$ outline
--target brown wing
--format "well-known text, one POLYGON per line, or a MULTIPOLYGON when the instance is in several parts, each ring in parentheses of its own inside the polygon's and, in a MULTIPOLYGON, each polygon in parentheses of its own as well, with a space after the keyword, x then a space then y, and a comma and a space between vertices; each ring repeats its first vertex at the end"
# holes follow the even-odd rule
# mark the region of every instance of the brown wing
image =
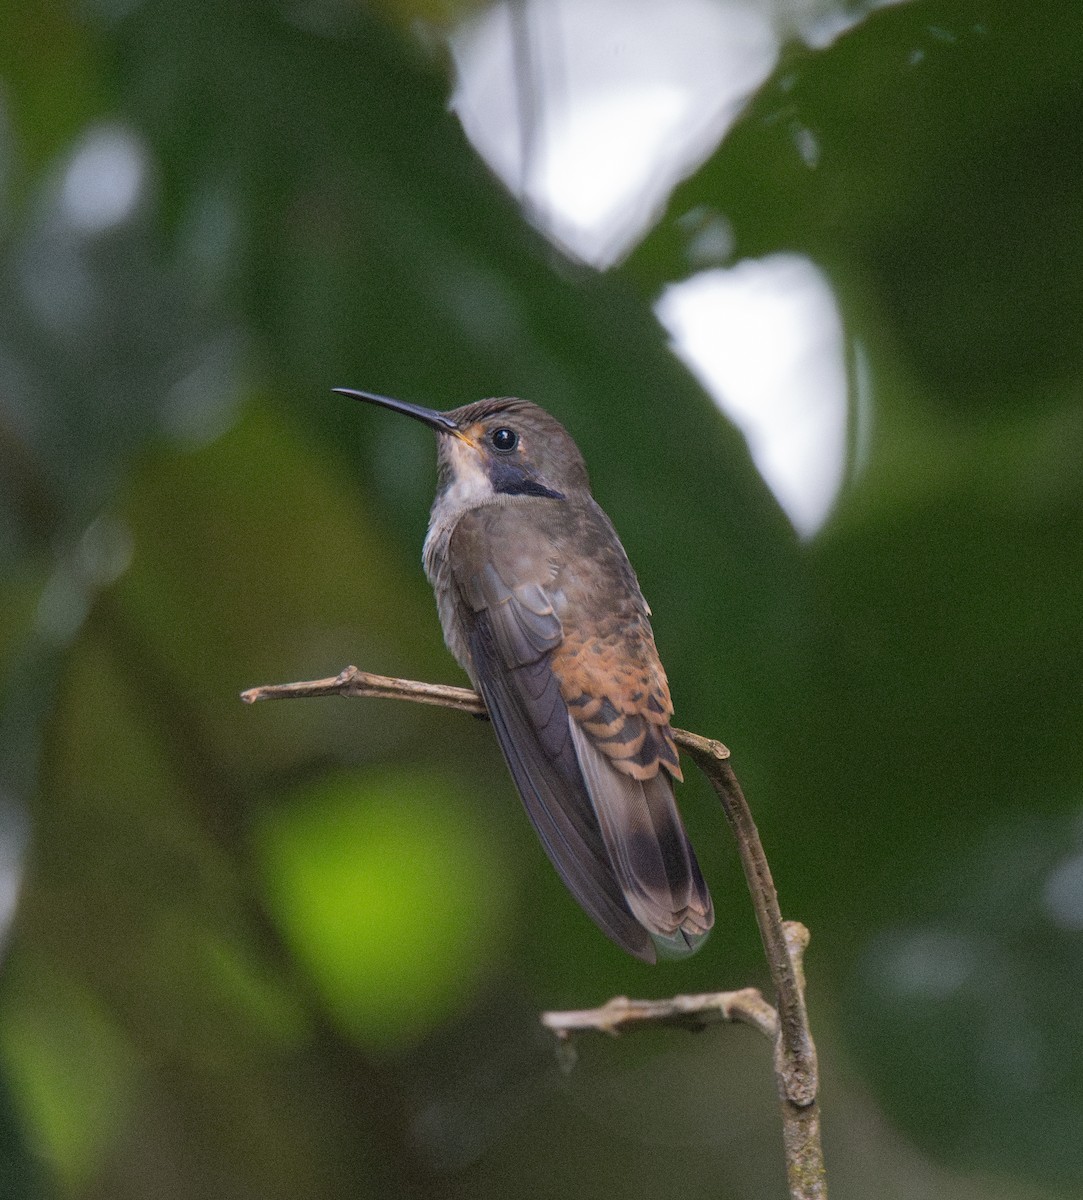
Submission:
POLYGON ((496 632, 509 615, 506 610, 482 610, 475 615, 469 637, 476 686, 484 699, 502 751, 530 819, 554 867, 584 910, 607 936, 638 959, 655 962, 655 950, 650 937, 632 913, 610 866, 609 858, 580 773, 559 688, 544 656, 509 670, 498 646, 505 636, 496 632))
POLYGON ((662 767, 677 780, 683 779, 669 721, 673 711, 667 682, 645 612, 637 611, 633 602, 627 601, 622 610, 600 612, 592 621, 569 626, 561 644, 553 650, 552 665, 561 682, 562 693, 571 715, 616 770, 640 781, 655 777, 662 767))
MULTIPOLYGON (((639 626, 619 619, 607 632, 590 617, 590 604, 580 603, 584 625, 567 608, 582 587, 562 565, 560 540, 535 526, 519 526, 515 540, 503 536, 501 509, 464 519, 454 559, 461 589, 471 611, 467 630, 474 680, 489 709, 499 741, 528 812, 555 867, 586 911, 613 940, 646 962, 655 960, 655 945, 667 953, 688 953, 709 929, 713 916, 708 894, 675 805, 669 780, 658 767, 680 776, 668 724, 669 696, 662 667, 632 647, 622 668, 596 650, 606 642, 614 648, 639 626), (568 637, 571 630, 595 629, 599 636, 568 637)), ((644 606, 636 585, 628 612, 644 606)), ((641 616, 652 653, 654 648, 645 616, 641 616)))

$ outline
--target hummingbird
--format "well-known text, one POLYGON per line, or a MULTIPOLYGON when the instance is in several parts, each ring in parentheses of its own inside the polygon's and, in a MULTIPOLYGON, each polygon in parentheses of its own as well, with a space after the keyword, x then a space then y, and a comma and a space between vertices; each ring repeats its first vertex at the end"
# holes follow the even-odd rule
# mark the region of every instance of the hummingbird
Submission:
POLYGON ((582 908, 611 940, 643 962, 688 955, 702 942, 713 924, 713 905, 676 805, 672 781, 683 779, 669 721, 674 707, 636 575, 610 520, 592 497, 584 458, 565 428, 543 408, 519 398, 492 398, 444 412, 363 391, 336 387, 334 392, 415 418, 437 433, 437 489, 423 550, 423 567, 434 591, 446 644, 481 696, 525 809, 553 865, 582 908))

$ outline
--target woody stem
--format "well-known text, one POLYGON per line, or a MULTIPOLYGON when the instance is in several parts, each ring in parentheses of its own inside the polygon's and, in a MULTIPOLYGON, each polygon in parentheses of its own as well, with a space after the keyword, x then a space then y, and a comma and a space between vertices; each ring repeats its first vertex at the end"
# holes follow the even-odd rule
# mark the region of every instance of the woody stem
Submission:
MULTIPOLYGON (((775 1072, 782 1110, 784 1141, 791 1200, 826 1200, 827 1191, 819 1128, 817 1057, 808 1022, 804 993, 803 954, 810 935, 803 925, 782 919, 771 873, 752 814, 731 765, 729 749, 719 742, 685 730, 673 729, 674 741, 690 755, 717 793, 736 839, 776 996, 778 1021, 753 1022, 775 1038, 775 1072)), ((246 704, 262 700, 334 695, 401 699, 447 707, 474 714, 485 714, 483 700, 470 689, 374 675, 350 666, 334 677, 311 681, 256 687, 241 693, 246 704)), ((621 1024, 608 1009, 576 1014, 546 1014, 545 1018, 575 1018, 567 1028, 603 1028, 612 1033, 621 1024), (604 1019, 590 1020, 597 1012, 604 1012, 604 1019)), ((653 1010, 636 1009, 637 1022, 673 1019, 672 1003, 653 1010)))

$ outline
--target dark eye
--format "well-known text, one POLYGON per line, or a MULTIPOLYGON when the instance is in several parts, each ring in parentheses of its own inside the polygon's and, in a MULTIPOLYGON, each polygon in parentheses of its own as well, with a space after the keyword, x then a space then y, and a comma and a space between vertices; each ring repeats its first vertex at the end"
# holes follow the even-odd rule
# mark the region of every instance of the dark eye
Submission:
POLYGON ((519 435, 512 429, 505 427, 499 427, 490 434, 490 442, 498 452, 509 453, 515 449, 519 441, 519 435))

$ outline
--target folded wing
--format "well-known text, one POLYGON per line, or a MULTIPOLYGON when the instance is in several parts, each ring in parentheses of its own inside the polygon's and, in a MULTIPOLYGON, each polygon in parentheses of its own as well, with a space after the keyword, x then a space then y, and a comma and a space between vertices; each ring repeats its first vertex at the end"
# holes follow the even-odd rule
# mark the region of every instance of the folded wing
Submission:
POLYGON ((652 963, 659 953, 676 956, 694 950, 711 926, 713 915, 710 898, 675 805, 669 774, 680 775, 669 727, 669 692, 650 639, 652 659, 642 671, 643 647, 635 647, 632 684, 605 662, 608 656, 567 637, 543 580, 509 583, 490 562, 462 584, 472 613, 466 628, 474 680, 485 701, 501 747, 530 818, 555 868, 583 908, 611 939, 638 958, 652 963))

